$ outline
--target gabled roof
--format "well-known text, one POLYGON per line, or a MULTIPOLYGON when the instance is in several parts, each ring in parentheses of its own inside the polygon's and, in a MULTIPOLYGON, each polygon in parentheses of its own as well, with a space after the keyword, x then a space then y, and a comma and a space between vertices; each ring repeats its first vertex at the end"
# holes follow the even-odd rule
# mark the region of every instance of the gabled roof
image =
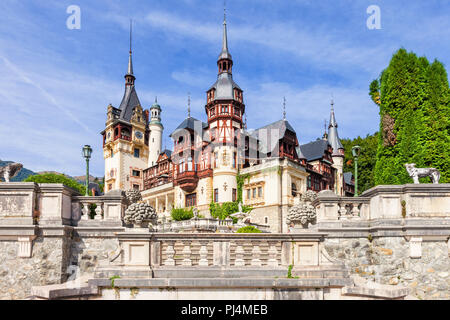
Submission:
POLYGON ((329 144, 327 140, 320 139, 300 146, 300 149, 307 161, 313 161, 322 158, 325 152, 328 148, 329 144))
POLYGON ((352 172, 345 172, 343 175, 344 179, 344 183, 350 185, 352 185, 353 187, 354 183, 352 181, 353 176, 352 172))
POLYGON ((259 141, 259 151, 265 154, 273 151, 276 147, 280 138, 281 140, 285 135, 287 130, 291 131, 293 134, 297 134, 294 129, 287 120, 280 120, 275 122, 255 130, 249 135, 259 141), (273 137, 278 137, 278 139, 270 139, 273 137))
POLYGON ((126 86, 125 92, 121 103, 119 108, 121 112, 120 116, 120 120, 121 119, 129 122, 131 119, 133 111, 133 108, 141 104, 140 103, 140 102, 137 95, 134 84, 130 86, 126 86))
POLYGON ((185 129, 195 130, 195 127, 200 125, 198 124, 201 123, 202 130, 208 128, 208 124, 201 121, 197 119, 192 117, 188 117, 169 135, 171 136, 175 134, 179 131, 185 129))

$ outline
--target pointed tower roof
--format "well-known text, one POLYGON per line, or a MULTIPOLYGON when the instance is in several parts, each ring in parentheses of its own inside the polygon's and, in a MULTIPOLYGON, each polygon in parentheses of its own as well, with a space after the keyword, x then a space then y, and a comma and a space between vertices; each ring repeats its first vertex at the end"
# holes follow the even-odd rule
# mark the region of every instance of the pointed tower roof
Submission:
POLYGON ((337 129, 338 127, 335 117, 334 108, 334 102, 332 99, 331 103, 330 122, 328 128, 328 141, 331 146, 332 146, 333 150, 333 156, 342 156, 342 154, 339 150, 344 148, 340 140, 337 129))
POLYGON ((218 60, 226 59, 231 60, 232 60, 232 57, 228 50, 227 30, 226 15, 226 9, 224 9, 224 13, 223 30, 223 36, 222 51, 219 56, 218 60))
POLYGON ((135 77, 133 72, 132 55, 132 21, 130 21, 130 45, 128 66, 127 73, 125 76, 126 81, 125 86, 125 92, 121 103, 119 108, 121 112, 120 115, 120 119, 130 122, 133 112, 133 108, 141 104, 136 92, 135 85, 135 77))

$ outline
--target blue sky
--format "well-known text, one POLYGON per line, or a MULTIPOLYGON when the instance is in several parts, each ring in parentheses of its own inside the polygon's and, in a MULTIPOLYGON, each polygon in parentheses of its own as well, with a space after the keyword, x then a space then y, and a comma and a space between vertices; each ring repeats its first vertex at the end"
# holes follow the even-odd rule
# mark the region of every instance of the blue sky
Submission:
MULTIPOLYGON (((79 176, 85 172, 80 148, 86 143, 94 147, 90 173, 103 177, 104 169, 100 131, 104 129, 107 104, 119 105, 124 91, 124 75, 127 67, 129 18, 134 19, 134 68, 137 91, 144 108, 150 107, 156 95, 163 109, 164 137, 167 148, 173 146, 167 135, 186 117, 187 93, 192 93, 192 116, 204 120, 205 91, 215 82, 217 74, 216 60, 221 48, 223 0, 199 0, 157 1, 69 0, 1 0, 0 5, 0 150, 0 159, 18 161, 33 171, 52 170, 79 176), (81 30, 70 30, 66 28, 67 8, 70 4, 81 7, 81 30)), ((259 127, 282 118, 283 95, 287 100, 287 117, 296 130, 301 144, 323 135, 324 120, 329 118, 330 100, 334 95, 336 115, 341 138, 361 136, 377 131, 379 124, 378 109, 371 101, 367 93, 369 84, 387 65, 393 53, 401 47, 450 65, 450 8, 447 0, 412 1, 342 0, 227 0, 227 13, 230 50, 234 60, 234 79, 244 91, 249 129, 259 127), (381 8, 381 30, 370 30, 366 27, 367 7, 374 4, 381 8)))

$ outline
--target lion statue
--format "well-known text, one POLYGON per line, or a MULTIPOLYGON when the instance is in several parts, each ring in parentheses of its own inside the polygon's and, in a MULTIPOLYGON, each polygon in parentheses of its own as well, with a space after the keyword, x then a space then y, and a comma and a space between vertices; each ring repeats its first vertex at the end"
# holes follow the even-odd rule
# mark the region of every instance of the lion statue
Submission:
POLYGON ((10 178, 11 179, 18 175, 18 174, 21 170, 23 167, 23 165, 19 163, 11 163, 4 167, 0 167, 0 178, 3 178, 6 183, 10 182, 10 178))
POLYGON ((413 180, 415 184, 419 184, 419 178, 427 177, 429 176, 430 177, 433 184, 438 184, 440 179, 440 173, 437 169, 433 168, 416 168, 414 163, 410 163, 412 164, 405 164, 406 169, 409 175, 413 180))

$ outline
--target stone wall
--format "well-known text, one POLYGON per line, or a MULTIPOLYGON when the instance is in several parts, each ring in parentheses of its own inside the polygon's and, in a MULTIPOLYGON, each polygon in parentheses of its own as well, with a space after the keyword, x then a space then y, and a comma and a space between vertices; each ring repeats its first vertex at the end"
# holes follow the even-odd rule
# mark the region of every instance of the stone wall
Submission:
POLYGON ((384 237, 374 239, 370 241, 366 238, 353 238, 349 239, 343 238, 325 239, 324 248, 331 257, 341 261, 349 268, 350 272, 377 283, 388 284, 394 286, 403 286, 411 288, 411 295, 419 299, 450 299, 450 262, 447 241, 423 241, 422 246, 422 258, 410 258, 410 244, 402 237, 384 237))
POLYGON ((32 258, 17 258, 17 241, 0 241, 0 299, 23 299, 30 295, 31 287, 42 285, 57 284, 66 280, 67 276, 64 263, 68 255, 67 246, 67 241, 62 238, 57 238, 39 237, 34 240, 32 258))
POLYGON ((69 264, 72 266, 71 269, 77 272, 79 277, 88 277, 93 275, 96 268, 100 265, 108 265, 110 260, 119 249, 119 242, 117 238, 112 238, 108 237, 106 238, 92 237, 86 238, 78 235, 73 237, 71 244, 71 252, 69 264))

